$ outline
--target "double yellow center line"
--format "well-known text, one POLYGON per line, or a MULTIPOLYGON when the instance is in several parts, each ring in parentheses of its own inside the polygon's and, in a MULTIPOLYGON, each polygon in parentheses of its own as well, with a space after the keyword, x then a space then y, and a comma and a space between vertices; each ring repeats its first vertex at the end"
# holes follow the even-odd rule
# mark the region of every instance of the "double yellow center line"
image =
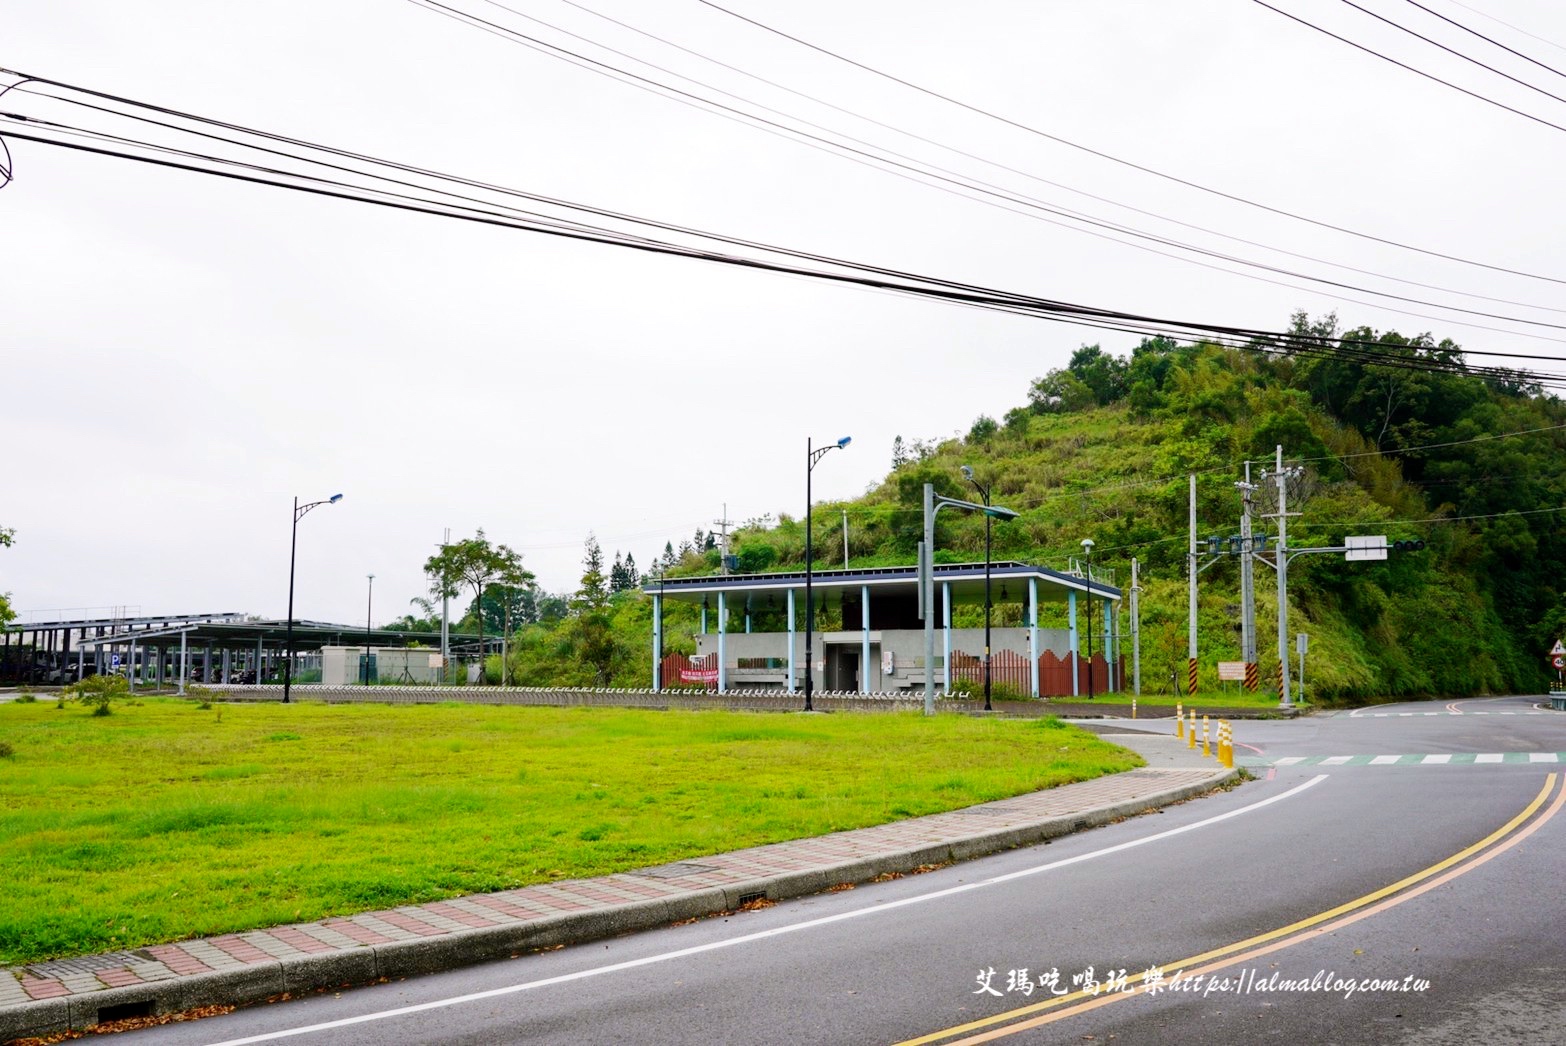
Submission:
MULTIPOLYGON (((1183 979, 1218 972, 1338 929, 1399 904, 1462 875, 1523 840, 1554 816, 1566 801, 1566 788, 1557 789, 1560 774, 1550 773, 1541 791, 1519 814, 1485 838, 1439 862, 1387 886, 1297 922, 1228 945, 1162 965, 1160 969, 1183 970, 1183 979), (1554 792, 1555 797, 1541 817, 1528 823, 1554 792)), ((1140 984, 1128 990, 1107 993, 1079 991, 904 1041, 897 1046, 919 1046, 936 1043, 957 1046, 986 1042, 1142 995, 1153 985, 1140 984)))

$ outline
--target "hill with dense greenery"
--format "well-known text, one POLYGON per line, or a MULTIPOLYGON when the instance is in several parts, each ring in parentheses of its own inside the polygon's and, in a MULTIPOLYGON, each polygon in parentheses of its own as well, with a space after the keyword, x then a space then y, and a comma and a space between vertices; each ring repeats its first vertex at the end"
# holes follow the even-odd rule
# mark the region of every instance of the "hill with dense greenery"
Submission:
MULTIPOLYGON (((849 562, 864 566, 912 563, 921 532, 923 484, 952 497, 973 498, 958 469, 965 463, 1019 519, 994 527, 994 556, 1063 568, 1088 536, 1095 541, 1095 566, 1113 567, 1124 586, 1132 556, 1141 566, 1143 689, 1155 691, 1185 665, 1188 473, 1197 474, 1199 534, 1237 534, 1245 462, 1257 482, 1279 447, 1300 473, 1288 486, 1289 547, 1336 546, 1352 533, 1424 540, 1423 551, 1392 553, 1386 562, 1349 562, 1334 554, 1304 555, 1290 562, 1290 630, 1312 635, 1308 670, 1314 696, 1337 700, 1538 691, 1548 679, 1544 654, 1566 627, 1559 580, 1566 572, 1566 546, 1558 529, 1566 501, 1566 405, 1523 375, 1471 372, 1454 344, 1361 329, 1339 333, 1334 316, 1316 322, 1298 314, 1292 326, 1301 343, 1241 349, 1148 338, 1127 359, 1084 345, 1065 367, 1035 380, 1023 405, 974 422, 965 439, 896 441, 885 481, 856 500, 817 506, 817 563, 843 563, 842 511, 849 517, 849 562), (1310 337, 1330 338, 1335 351, 1310 351, 1310 337)), ((512 677, 526 683, 644 685, 650 677, 650 606, 616 556, 614 585, 607 584, 597 543, 582 592, 552 600, 553 612, 527 615, 513 646, 512 677)), ((1199 622, 1203 688, 1215 687, 1214 662, 1240 659, 1238 567, 1226 556, 1202 574, 1199 622)), ((786 516, 744 525, 730 537, 743 572, 803 567, 804 523, 786 516)), ((939 561, 983 559, 983 521, 976 517, 943 512, 937 539, 939 561)), ((1261 678, 1271 680, 1276 667, 1275 582, 1271 569, 1257 567, 1256 583, 1261 678)), ((716 571, 719 552, 700 536, 654 563, 672 576, 716 571)), ((686 609, 670 608, 669 649, 696 628, 686 609)), ((1256 515, 1276 512, 1275 486, 1262 482, 1256 515)), ((998 608, 1002 623, 1017 621, 1020 606, 998 608)), ((1275 534, 1275 521, 1256 519, 1256 529, 1275 534)), ((824 628, 839 627, 828 607, 824 628)))

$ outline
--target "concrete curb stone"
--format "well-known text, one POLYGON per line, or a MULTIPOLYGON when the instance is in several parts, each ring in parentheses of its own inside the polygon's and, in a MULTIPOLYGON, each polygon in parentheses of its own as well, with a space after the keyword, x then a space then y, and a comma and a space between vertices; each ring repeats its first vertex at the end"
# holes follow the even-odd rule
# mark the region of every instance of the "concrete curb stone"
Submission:
MULTIPOLYGON (((1026 823, 993 828, 938 842, 889 849, 874 855, 848 856, 810 868, 758 875, 721 885, 696 886, 660 897, 624 901, 582 911, 559 912, 493 926, 468 928, 419 937, 254 962, 199 973, 0 1006, 0 1041, 86 1028, 116 1016, 171 1013, 206 1005, 245 1005, 276 997, 431 973, 535 950, 631 933, 734 910, 758 896, 774 901, 818 893, 844 883, 864 883, 886 874, 907 874, 925 866, 946 864, 1031 845, 1189 799, 1238 778, 1239 771, 1219 768, 1185 784, 1026 823)), ((984 805, 1002 809, 1011 799, 984 805)))

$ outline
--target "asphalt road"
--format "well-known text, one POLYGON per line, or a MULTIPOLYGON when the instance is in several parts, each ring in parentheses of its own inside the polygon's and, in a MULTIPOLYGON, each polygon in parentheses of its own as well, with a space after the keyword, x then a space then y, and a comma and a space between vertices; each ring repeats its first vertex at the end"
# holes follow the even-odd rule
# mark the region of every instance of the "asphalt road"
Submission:
POLYGON ((683 926, 439 975, 266 1006, 121 1036, 155 1043, 863 1043, 984 1041, 986 1036, 1017 1042, 1556 1043, 1566 1041, 1566 817, 1557 817, 1566 763, 1527 761, 1526 753, 1566 753, 1566 715, 1528 715, 1530 700, 1503 699, 1386 707, 1298 720, 1236 723, 1239 754, 1265 761, 1305 757, 1304 763, 1253 767, 1259 779, 1231 791, 1040 846, 904 878, 683 926), (1409 762, 1407 756, 1502 753, 1501 761, 1409 762), (1373 756, 1383 764, 1324 764, 1318 760, 1373 756), (1400 990, 1370 989, 1365 978, 1395 983, 1400 990), (1102 986, 1123 969, 1126 989, 1102 986))

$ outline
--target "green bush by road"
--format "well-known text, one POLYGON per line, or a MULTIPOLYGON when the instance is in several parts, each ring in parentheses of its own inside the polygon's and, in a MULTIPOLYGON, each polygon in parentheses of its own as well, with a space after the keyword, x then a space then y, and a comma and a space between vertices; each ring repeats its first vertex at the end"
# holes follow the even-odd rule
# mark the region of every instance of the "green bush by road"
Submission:
POLYGON ((0 768, 0 963, 15 963, 253 928, 558 879, 596 875, 955 808, 1132 768, 1140 758, 1056 721, 907 715, 779 715, 449 706, 214 705, 150 698, 105 718, 47 703, 0 705, 0 736, 15 749, 0 768))

